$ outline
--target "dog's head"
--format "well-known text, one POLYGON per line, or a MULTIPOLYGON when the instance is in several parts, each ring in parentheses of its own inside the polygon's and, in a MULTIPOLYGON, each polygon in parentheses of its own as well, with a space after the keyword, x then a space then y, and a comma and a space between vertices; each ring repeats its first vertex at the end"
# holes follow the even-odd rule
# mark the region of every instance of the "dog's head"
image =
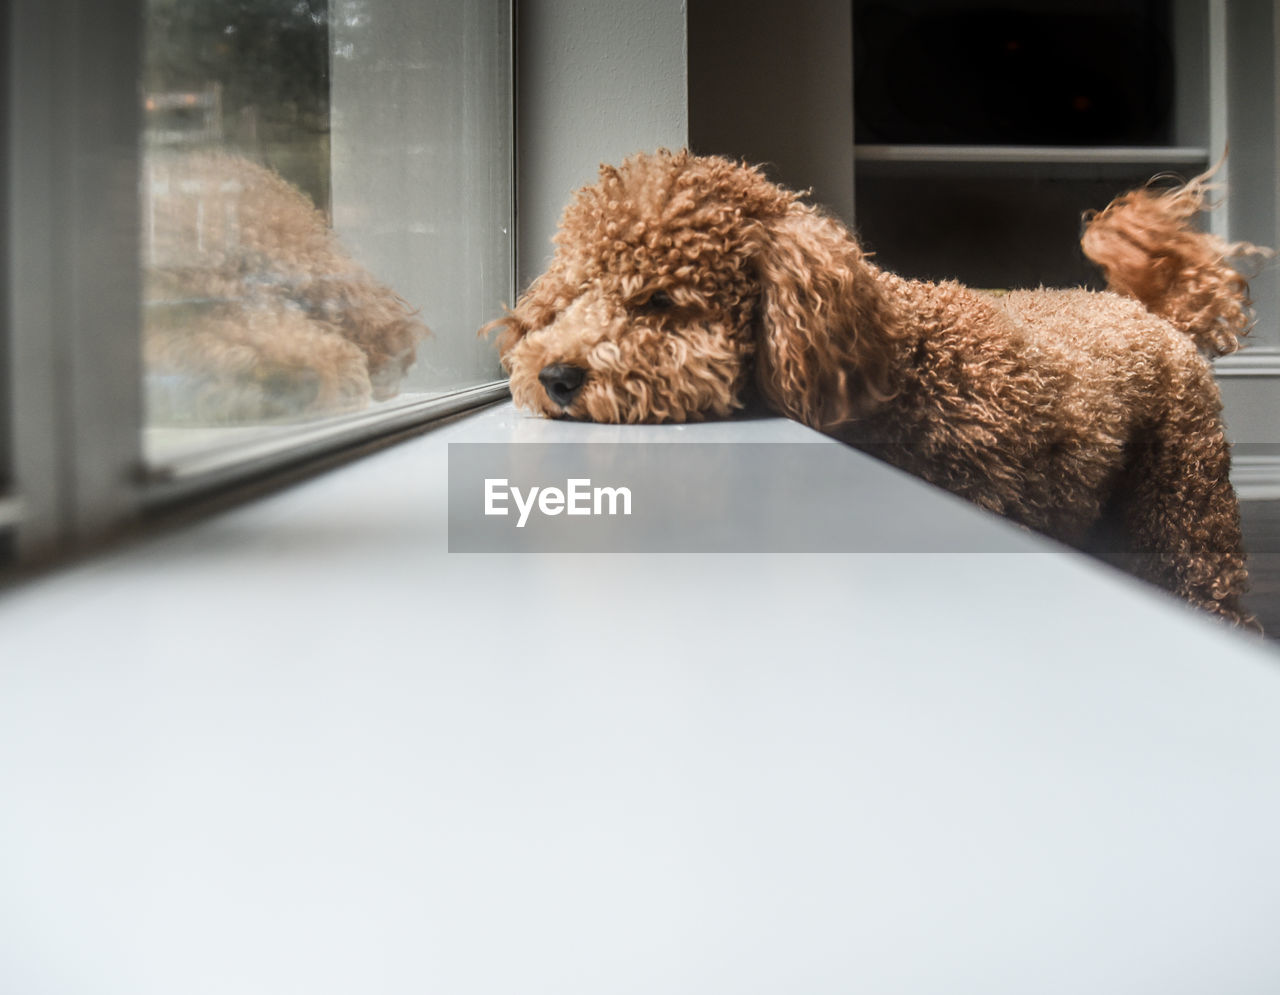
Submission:
POLYGON ((631 158, 620 167, 602 167, 597 184, 579 191, 562 218, 553 262, 509 313, 490 326, 504 329, 499 345, 517 404, 547 416, 611 422, 679 422, 726 416, 741 405, 752 375, 768 402, 784 413, 821 428, 838 423, 891 390, 888 341, 893 331, 870 265, 845 228, 769 181, 757 169, 723 159, 663 151, 631 158))

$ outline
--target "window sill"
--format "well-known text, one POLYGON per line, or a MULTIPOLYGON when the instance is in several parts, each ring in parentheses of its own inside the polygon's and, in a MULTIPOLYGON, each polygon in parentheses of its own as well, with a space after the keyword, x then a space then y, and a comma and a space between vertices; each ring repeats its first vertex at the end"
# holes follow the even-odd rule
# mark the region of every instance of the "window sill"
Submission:
MULTIPOLYGON (((637 989, 744 990, 767 975, 784 988, 800 962, 821 978, 847 977, 850 937, 861 937, 858 978, 896 978, 925 945, 947 938, 935 991, 1014 932, 1025 964, 1057 963, 1070 989, 1094 988, 1099 965, 1131 964, 1134 946, 1194 954, 1141 962, 1143 990, 1166 990, 1190 969, 1243 961, 1270 977, 1280 965, 1260 910, 1277 894, 1280 678, 1274 655, 1085 560, 1018 532, 793 423, 775 419, 639 429, 530 420, 505 403, 482 410, 267 498, 9 590, 0 601, 0 795, 7 803, 0 868, 12 922, 0 959, 29 988, 58 987, 65 964, 111 988, 152 995, 203 985, 335 992, 374 989, 599 992, 625 963, 637 989), (861 474, 867 493, 888 488, 934 509, 921 531, 977 515, 1025 553, 914 555, 464 555, 447 553, 447 448, 457 442, 626 441, 812 443, 861 474), (1062 935, 1081 937, 1090 958, 1060 958, 1062 935), (707 939, 707 923, 728 924, 732 955, 707 939), (1203 908, 1214 908, 1217 944, 1205 947, 1203 908)), ((860 487, 829 494, 856 519, 867 507, 860 487)))
MULTIPOLYGON (((466 633, 489 631, 488 592, 521 589, 515 612, 528 624, 567 612, 576 590, 544 587, 537 578, 559 574, 575 556, 472 556, 448 553, 448 448, 451 443, 598 443, 670 442, 807 444, 829 449, 833 472, 788 485, 848 513, 849 533, 833 541, 832 549, 886 549, 859 541, 906 525, 918 551, 955 549, 945 538, 968 529, 979 552, 879 556, 873 568, 854 553, 818 557, 759 554, 759 563, 730 555, 598 556, 590 574, 610 576, 622 599, 608 605, 638 625, 637 614, 677 608, 672 599, 700 577, 697 599, 709 608, 705 620, 689 619, 694 629, 721 630, 718 618, 736 615, 750 591, 785 572, 789 584, 769 597, 772 624, 791 626, 836 590, 845 589, 839 603, 856 615, 859 645, 898 654, 903 633, 919 633, 919 619, 931 618, 948 633, 946 654, 963 659, 1019 658, 1029 645, 1044 653, 1042 633, 1066 629, 1061 647, 1103 646, 1115 658, 1141 647, 1143 657, 1192 659, 1205 638, 1222 652, 1252 653, 1250 641, 1225 638, 1218 628, 1170 599, 1067 549, 1028 533, 788 420, 770 417, 678 426, 618 426, 550 421, 526 416, 507 402, 464 415, 425 433, 267 496, 18 586, 0 604, 0 619, 33 655, 55 652, 51 634, 98 633, 102 606, 110 602, 127 619, 129 603, 166 603, 178 591, 186 592, 182 606, 171 605, 160 626, 178 646, 216 620, 234 618, 247 632, 278 623, 305 633, 310 609, 327 592, 343 591, 344 621, 351 625, 414 592, 415 612, 378 627, 377 642, 387 647, 443 637, 463 657, 476 649, 466 633), (430 638, 419 630, 423 616, 451 621, 430 638), (242 618, 236 609, 251 591, 257 606, 242 618), (52 621, 75 617, 84 622, 69 628, 52 621)), ((753 642, 743 629, 719 633, 734 652, 750 652, 753 642)), ((841 646, 839 625, 796 646, 841 646)), ((128 667, 134 647, 125 641, 113 652, 128 667)), ((254 637, 240 653, 256 656, 254 637)), ((539 655, 537 646, 520 646, 519 653, 539 655)), ((150 650, 168 653, 162 638, 150 650)), ((743 493, 743 506, 760 498, 743 493)), ((769 512, 786 517, 787 506, 769 512)))

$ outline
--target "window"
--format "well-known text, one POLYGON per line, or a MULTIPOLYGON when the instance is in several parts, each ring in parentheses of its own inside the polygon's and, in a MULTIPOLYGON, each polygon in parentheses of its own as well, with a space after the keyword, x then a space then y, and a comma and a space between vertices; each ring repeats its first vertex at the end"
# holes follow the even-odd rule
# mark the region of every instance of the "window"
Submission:
POLYGON ((475 332, 514 298, 512 9, 510 0, 143 0, 106 10, 86 0, 11 6, 11 147, 25 151, 11 160, 10 280, 9 358, 15 485, 0 503, 0 527, 13 526, 23 555, 111 530, 157 504, 506 393, 495 350, 475 332))
POLYGON ((907 275, 932 279, 953 277, 981 287, 1099 284, 1097 275, 1075 246, 1080 215, 1166 169, 1191 176, 1209 166, 1204 6, 1155 0, 1060 3, 1056 0, 1015 0, 991 7, 960 0, 918 0, 889 6, 861 0, 854 4, 857 221, 865 239, 887 265, 907 275))
MULTIPOLYGON (((865 244, 885 266, 905 275, 929 279, 955 278, 982 287, 1101 285, 1100 275, 1077 248, 1080 215, 1159 175, 1188 178, 1219 163, 1214 179, 1226 190, 1226 207, 1210 212, 1203 223, 1226 240, 1277 245, 1276 140, 1277 23, 1274 5, 1264 0, 1004 0, 996 5, 967 0, 906 0, 891 4, 855 0, 852 6, 856 223, 865 244)), ((1267 383, 1280 369, 1280 283, 1275 266, 1265 266, 1249 282, 1260 321, 1240 352, 1214 364, 1230 408, 1239 466, 1249 458, 1241 444, 1266 443, 1272 453, 1273 419, 1260 414, 1272 407, 1274 391, 1267 383)))
POLYGON ((502 2, 369 0, 223 0, 148 0, 144 77, 146 106, 143 161, 144 365, 148 462, 158 467, 215 449, 232 455, 244 442, 288 436, 291 427, 352 414, 390 411, 501 378, 495 353, 474 334, 512 295, 512 158, 509 8, 502 2))

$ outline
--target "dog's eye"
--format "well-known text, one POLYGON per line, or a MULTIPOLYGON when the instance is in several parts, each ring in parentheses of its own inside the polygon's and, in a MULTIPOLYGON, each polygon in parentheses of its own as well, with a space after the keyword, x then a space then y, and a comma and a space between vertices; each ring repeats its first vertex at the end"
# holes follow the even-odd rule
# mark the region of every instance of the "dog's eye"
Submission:
POLYGON ((640 309, 646 311, 661 311, 671 309, 674 305, 674 300, 665 292, 660 290, 652 293, 649 297, 639 304, 640 309))

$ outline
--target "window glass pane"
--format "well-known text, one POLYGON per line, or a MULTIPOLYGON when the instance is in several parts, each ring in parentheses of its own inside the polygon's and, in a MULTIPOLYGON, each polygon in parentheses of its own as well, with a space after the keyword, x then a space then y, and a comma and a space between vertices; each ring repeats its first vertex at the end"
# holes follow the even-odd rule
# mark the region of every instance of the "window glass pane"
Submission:
POLYGON ((144 85, 146 107, 142 185, 144 352, 149 454, 153 461, 357 412, 389 409, 501 378, 493 349, 474 334, 512 297, 512 157, 510 0, 149 0, 144 85))

